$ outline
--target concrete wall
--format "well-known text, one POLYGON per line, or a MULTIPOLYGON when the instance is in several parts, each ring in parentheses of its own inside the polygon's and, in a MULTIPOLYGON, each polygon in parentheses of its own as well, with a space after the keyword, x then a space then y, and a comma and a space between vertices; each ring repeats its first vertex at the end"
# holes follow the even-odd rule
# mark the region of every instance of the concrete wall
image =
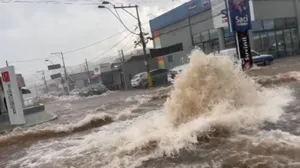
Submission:
POLYGON ((198 15, 191 17, 190 19, 192 34, 194 34, 208 30, 213 29, 214 29, 214 27, 212 17, 211 10, 210 10, 208 11, 207 11, 198 15))
POLYGON ((179 43, 183 43, 183 47, 184 51, 171 54, 173 58, 173 62, 168 63, 167 55, 164 56, 165 63, 165 67, 166 69, 170 69, 177 65, 181 65, 181 60, 188 54, 191 49, 192 44, 192 40, 190 35, 189 18, 184 20, 177 23, 167 27, 160 30, 160 34, 161 46, 164 47, 179 43))
POLYGON ((255 20, 271 19, 289 17, 293 17, 297 16, 295 14, 294 0, 254 0, 253 3, 254 8, 255 20))

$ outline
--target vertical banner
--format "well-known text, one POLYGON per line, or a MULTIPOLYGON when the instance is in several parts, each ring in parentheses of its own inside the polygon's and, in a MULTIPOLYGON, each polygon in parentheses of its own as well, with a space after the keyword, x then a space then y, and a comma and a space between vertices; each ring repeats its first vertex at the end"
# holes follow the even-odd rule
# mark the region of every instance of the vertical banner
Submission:
MULTIPOLYGON (((159 31, 155 31, 157 32, 154 32, 154 45, 156 49, 157 49, 161 48, 161 44, 159 31)), ((164 56, 161 56, 157 58, 159 68, 163 69, 164 68, 165 68, 164 56)))
POLYGON ((18 84, 14 68, 13 66, 7 66, 9 67, 2 68, 0 69, 2 82, 8 110, 9 117, 11 125, 18 125, 25 124, 25 120, 23 110, 20 94, 20 91, 18 87, 18 84))
POLYGON ((235 32, 236 36, 236 40, 238 53, 240 60, 241 58, 242 65, 242 69, 245 70, 252 68, 253 64, 252 56, 251 53, 251 49, 249 41, 249 34, 248 32, 251 28, 251 17, 250 0, 228 0, 229 12, 231 31, 235 32))
POLYGON ((242 62, 242 68, 245 69, 249 69, 253 66, 253 62, 251 54, 251 50, 250 46, 249 35, 248 31, 244 31, 246 32, 235 32, 237 33, 238 45, 238 49, 240 54, 240 58, 242 62))

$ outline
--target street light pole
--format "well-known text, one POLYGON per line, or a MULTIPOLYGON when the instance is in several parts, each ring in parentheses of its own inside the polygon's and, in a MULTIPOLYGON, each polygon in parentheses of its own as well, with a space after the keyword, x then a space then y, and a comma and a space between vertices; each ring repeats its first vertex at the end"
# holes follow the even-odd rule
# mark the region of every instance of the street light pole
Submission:
POLYGON ((46 60, 45 61, 45 62, 49 62, 53 65, 55 64, 50 60, 48 59, 46 60))
POLYGON ((52 53, 50 54, 55 55, 60 54, 61 56, 61 58, 63 63, 64 71, 65 79, 66 81, 64 82, 67 82, 68 89, 66 91, 67 95, 69 95, 69 90, 70 86, 69 85, 67 72, 65 63, 64 56, 62 52, 57 52, 59 53, 52 53))
POLYGON ((148 78, 148 87, 151 88, 152 88, 152 80, 149 67, 148 62, 146 47, 146 44, 144 36, 142 29, 139 13, 138 6, 136 5, 135 7, 136 9, 138 24, 140 32, 140 36, 142 44, 144 56, 144 64, 145 64, 148 75, 147 74, 148 78))

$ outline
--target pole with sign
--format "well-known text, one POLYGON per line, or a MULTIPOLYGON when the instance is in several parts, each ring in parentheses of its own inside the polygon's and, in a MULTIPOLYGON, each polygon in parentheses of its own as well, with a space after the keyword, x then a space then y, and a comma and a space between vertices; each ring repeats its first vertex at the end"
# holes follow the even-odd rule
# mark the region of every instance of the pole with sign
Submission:
POLYGON ((13 66, 7 66, 9 67, 1 68, 0 69, 2 82, 8 110, 9 116, 10 121, 11 125, 18 125, 25 124, 25 120, 23 110, 22 104, 20 96, 20 92, 18 86, 18 84, 14 68, 13 66))
POLYGON ((230 28, 232 32, 235 32, 235 36, 236 44, 238 55, 242 65, 242 69, 245 70, 252 68, 253 64, 253 61, 251 53, 251 49, 249 39, 249 31, 251 28, 251 19, 250 0, 229 0, 227 1, 229 8, 229 16, 230 28))

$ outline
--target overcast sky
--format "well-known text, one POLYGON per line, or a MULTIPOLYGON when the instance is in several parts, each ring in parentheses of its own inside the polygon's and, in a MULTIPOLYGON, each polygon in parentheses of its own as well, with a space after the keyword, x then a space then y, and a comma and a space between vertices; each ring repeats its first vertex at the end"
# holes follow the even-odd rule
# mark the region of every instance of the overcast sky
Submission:
MULTIPOLYGON (((55 52, 67 52, 96 42, 109 37, 125 30, 118 20, 106 9, 98 9, 96 5, 83 5, 83 0, 79 1, 75 1, 75 4, 64 4, 68 0, 57 0, 58 4, 46 3, 17 3, 12 0, 0 0, 0 66, 1 67, 5 66, 6 59, 10 65, 14 65, 18 73, 22 73, 25 78, 27 83, 40 83, 33 74, 37 71, 46 69, 48 63, 42 58, 51 56, 50 53, 55 52), (35 61, 26 61, 40 58, 42 59, 35 61), (5 1, 10 3, 1 3, 5 1)), ((85 59, 95 62, 100 62, 104 57, 109 58, 118 54, 118 50, 122 48, 127 52, 133 49, 133 42, 137 37, 131 34, 119 45, 108 53, 101 56, 101 54, 109 49, 129 34, 125 31, 111 39, 88 48, 74 52, 65 55, 66 65, 80 70, 84 67, 76 65, 84 63, 85 59)), ((140 6, 140 14, 144 29, 149 32, 149 20, 187 1, 186 0, 110 0, 115 4, 134 5, 136 4, 140 6)), ((131 30, 138 23, 129 15, 122 11, 119 11, 124 22, 131 30)), ((61 63, 59 56, 50 58, 53 63, 61 63)), ((47 1, 45 0, 27 0, 30 1, 47 1)), ((88 0, 96 2, 96 0, 88 0)))

